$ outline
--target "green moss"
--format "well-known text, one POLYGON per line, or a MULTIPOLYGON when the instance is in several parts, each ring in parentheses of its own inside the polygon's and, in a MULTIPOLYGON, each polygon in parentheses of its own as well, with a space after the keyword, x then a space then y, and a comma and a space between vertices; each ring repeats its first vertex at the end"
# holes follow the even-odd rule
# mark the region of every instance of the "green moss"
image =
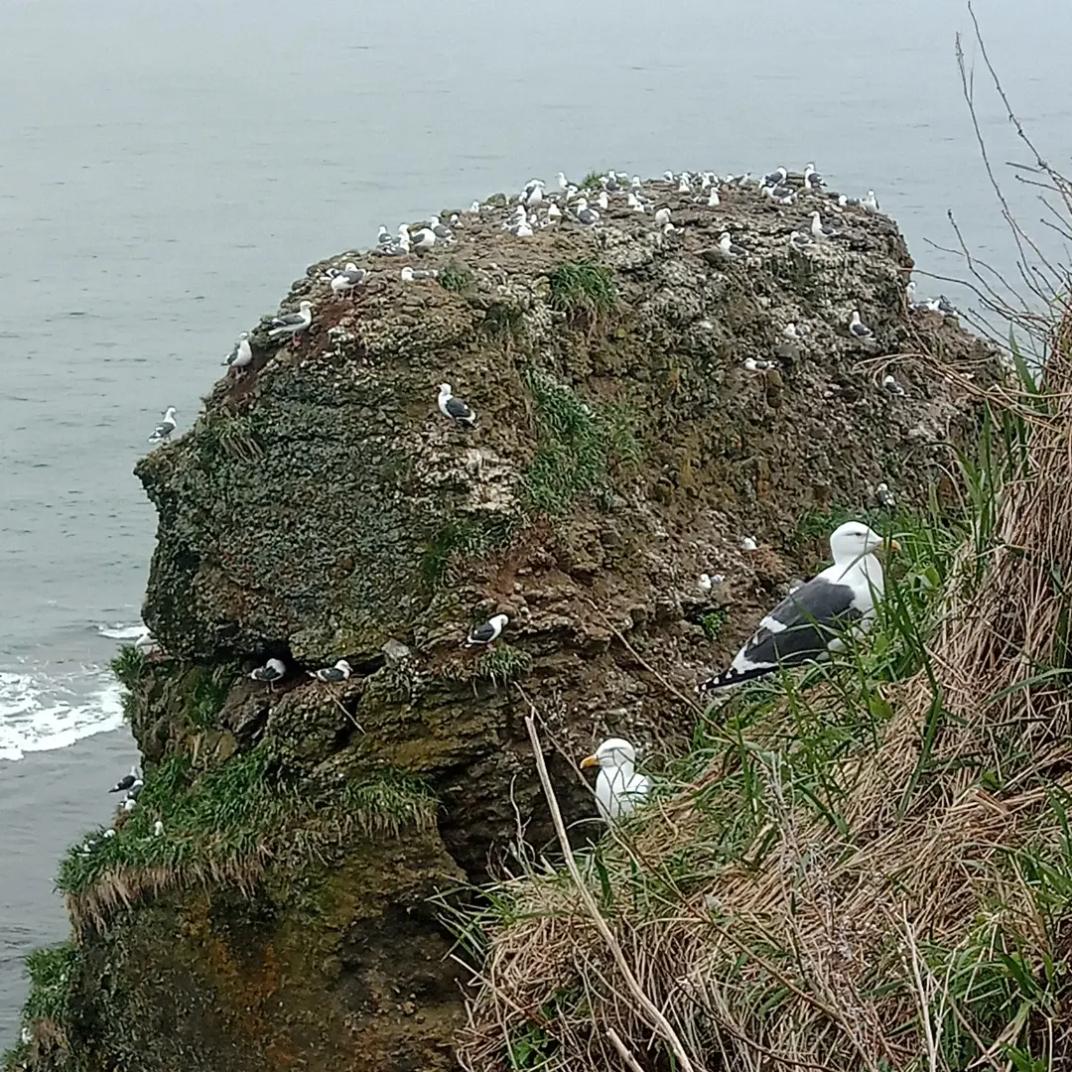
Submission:
POLYGON ((606 171, 593 170, 588 172, 581 181, 581 188, 596 188, 600 187, 602 180, 607 173, 606 171))
POLYGON ((523 480, 523 498, 528 511, 553 517, 563 515, 579 496, 607 487, 612 462, 633 463, 640 457, 640 450, 625 411, 616 407, 596 408, 582 401, 571 388, 541 370, 529 370, 523 380, 533 396, 540 442, 523 480))
POLYGON ((616 306, 617 294, 613 273, 609 268, 589 262, 578 262, 559 265, 548 273, 550 285, 550 298, 552 307, 570 315, 583 314, 590 316, 610 312, 616 306))
POLYGON ((477 664, 478 676, 492 680, 496 684, 504 684, 524 676, 532 666, 532 656, 528 653, 504 643, 500 643, 482 654, 477 664))
POLYGON ((699 621, 708 640, 714 641, 718 637, 727 618, 727 612, 723 609, 719 608, 703 615, 699 621))
POLYGON ((465 266, 452 259, 439 273, 438 280, 441 286, 445 289, 456 293, 460 293, 470 289, 473 285, 475 277, 472 271, 465 266))

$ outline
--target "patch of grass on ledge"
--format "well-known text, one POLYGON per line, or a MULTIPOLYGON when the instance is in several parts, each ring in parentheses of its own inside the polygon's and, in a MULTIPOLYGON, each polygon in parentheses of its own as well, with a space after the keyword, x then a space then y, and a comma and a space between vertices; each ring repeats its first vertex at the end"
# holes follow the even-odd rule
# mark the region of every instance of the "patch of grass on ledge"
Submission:
POLYGON ((530 511, 552 517, 563 515, 579 497, 608 485, 611 466, 615 463, 635 464, 642 454, 626 410, 612 406, 594 407, 582 401, 572 389, 543 370, 530 370, 522 377, 533 398, 539 431, 539 445, 524 479, 524 503, 530 511))
POLYGON ((488 679, 497 685, 502 685, 524 676, 532 666, 533 659, 529 653, 504 643, 500 643, 480 655, 476 670, 480 677, 488 679))
POLYGON ((474 273, 466 266, 452 259, 439 273, 438 281, 443 288, 454 293, 461 293, 469 289, 473 286, 475 279, 474 273))
POLYGON ((38 1052, 51 1054, 68 1052, 70 1047, 67 1031, 70 1015, 70 998, 71 986, 78 963, 78 949, 69 942, 61 945, 34 950, 26 958, 25 965, 30 981, 30 988, 23 1010, 21 1022, 23 1029, 29 1032, 28 1041, 20 1041, 17 1045, 0 1056, 0 1068, 7 1072, 19 1069, 38 1052))
POLYGON ((613 270, 588 261, 558 265, 548 273, 550 285, 550 300, 553 308, 571 315, 582 314, 593 316, 610 312, 615 307, 617 296, 613 270))
POLYGON ((419 566, 420 584, 427 593, 433 591, 450 578, 451 565, 458 557, 475 558, 507 545, 513 536, 518 519, 506 514, 490 514, 479 518, 465 516, 448 518, 431 535, 421 555, 419 566))
POLYGON ((76 930, 102 926, 115 912, 168 890, 207 884, 232 886, 249 893, 271 861, 297 854, 315 853, 352 835, 392 835, 409 825, 426 826, 434 821, 436 801, 419 783, 388 774, 357 783, 322 788, 320 794, 281 776, 265 749, 256 749, 196 778, 185 757, 168 758, 149 774, 136 809, 110 839, 96 834, 87 853, 80 844, 72 849, 62 863, 56 885, 65 895, 76 930), (158 818, 165 825, 162 835, 153 833, 158 818))

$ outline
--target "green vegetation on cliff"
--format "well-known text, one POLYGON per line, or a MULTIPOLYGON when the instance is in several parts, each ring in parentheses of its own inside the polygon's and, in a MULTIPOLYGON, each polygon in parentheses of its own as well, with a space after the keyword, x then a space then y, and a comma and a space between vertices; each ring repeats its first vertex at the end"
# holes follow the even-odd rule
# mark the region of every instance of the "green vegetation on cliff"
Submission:
POLYGON ((198 774, 187 756, 174 756, 162 762, 148 775, 136 809, 118 826, 114 837, 96 836, 88 846, 73 847, 61 865, 56 886, 66 894, 75 927, 102 926, 115 911, 167 890, 209 884, 248 890, 271 862, 292 852, 317 852, 317 847, 358 835, 396 835, 407 826, 423 828, 434 821, 436 801, 420 784, 410 779, 387 775, 347 781, 313 796, 285 775, 265 748, 259 748, 234 758, 217 769, 198 774), (163 824, 162 833, 153 832, 157 821, 163 824))

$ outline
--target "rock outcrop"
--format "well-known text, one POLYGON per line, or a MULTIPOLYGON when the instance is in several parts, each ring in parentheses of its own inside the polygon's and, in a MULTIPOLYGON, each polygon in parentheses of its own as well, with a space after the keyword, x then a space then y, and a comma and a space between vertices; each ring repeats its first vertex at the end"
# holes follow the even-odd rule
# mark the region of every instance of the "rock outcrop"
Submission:
POLYGON ((912 262, 894 222, 878 214, 846 209, 839 238, 798 252, 787 242, 813 200, 783 209, 747 190, 727 189, 717 209, 653 184, 675 222, 669 234, 615 200, 594 229, 569 221, 521 239, 501 231, 501 209, 461 216, 453 241, 419 260, 441 271, 436 281, 402 284, 398 269, 412 261, 351 252, 310 268, 283 303, 314 302, 314 325, 291 346, 276 348, 258 328, 250 370, 217 383, 193 429, 145 458, 136 470, 161 518, 144 617, 167 654, 127 667, 130 719, 149 773, 142 801, 115 837, 69 859, 61 876, 77 931, 67 1010, 59 1029, 35 1035, 36 1067, 138 1068, 143 1072, 338 1068, 360 1072, 427 1072, 454 1067, 451 1042, 463 1016, 464 971, 451 957, 450 909, 505 858, 520 827, 537 847, 551 835, 522 724, 531 697, 559 748, 549 761, 569 817, 590 816, 591 796, 564 756, 583 755, 602 734, 626 735, 655 756, 687 740, 693 717, 666 684, 686 693, 703 672, 724 662, 766 605, 826 553, 816 536, 840 510, 870 511, 882 523, 875 488, 885 481, 905 504, 920 500, 977 418, 970 397, 933 370, 938 362, 981 384, 998 373, 993 354, 949 318, 909 311, 903 293, 912 262), (350 259, 373 271, 353 301, 332 298, 323 271, 350 259), (470 625, 499 611, 511 618, 500 644, 479 654, 459 647, 470 625), (435 408, 441 381, 477 410, 477 428, 458 428, 435 408), (356 671, 343 685, 320 685, 304 673, 345 656, 356 671), (247 679, 250 667, 281 657, 292 673, 271 690, 247 679), (731 261, 717 246, 725 229, 749 254, 731 261), (859 308, 874 340, 853 339, 847 325, 859 308), (725 577, 709 594, 696 586, 701 572, 725 577))

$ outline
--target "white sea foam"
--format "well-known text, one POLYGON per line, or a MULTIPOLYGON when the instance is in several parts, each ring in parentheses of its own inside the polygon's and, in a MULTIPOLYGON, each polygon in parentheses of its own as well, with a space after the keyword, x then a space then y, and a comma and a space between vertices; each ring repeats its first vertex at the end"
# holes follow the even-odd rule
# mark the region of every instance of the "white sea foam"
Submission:
POLYGON ((122 623, 116 623, 110 626, 97 625, 97 632, 104 637, 116 640, 134 640, 139 638, 147 631, 145 626, 141 623, 130 625, 126 625, 122 623))
POLYGON ((57 679, 38 672, 0 672, 0 760, 19 760, 27 753, 68 747, 81 738, 119 728, 123 723, 120 687, 108 673, 89 671, 83 676, 57 679))

